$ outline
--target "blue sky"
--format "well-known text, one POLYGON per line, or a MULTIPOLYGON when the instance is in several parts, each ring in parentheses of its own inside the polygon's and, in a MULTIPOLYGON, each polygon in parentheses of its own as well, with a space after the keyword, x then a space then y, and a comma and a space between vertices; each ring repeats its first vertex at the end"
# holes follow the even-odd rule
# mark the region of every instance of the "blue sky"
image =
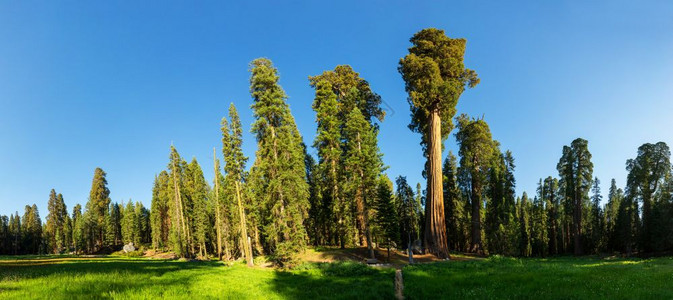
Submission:
MULTIPOLYGON (((306 143, 311 144, 315 134, 314 112, 310 108, 313 94, 306 77, 348 63, 382 96, 389 115, 382 124, 379 140, 390 178, 405 174, 412 183, 422 182, 423 159, 418 135, 408 131, 409 113, 403 81, 397 71, 398 59, 406 54, 411 35, 424 27, 444 28, 449 36, 467 38, 466 66, 477 71, 482 84, 462 95, 457 112, 484 117, 503 150, 511 149, 516 159, 517 192, 533 193, 539 178, 554 175, 562 147, 578 136, 587 139, 593 156, 594 174, 600 178, 605 193, 613 176, 622 187, 626 178, 625 163, 642 143, 662 141, 673 144, 673 3, 667 1, 576 1, 484 2, 364 1, 263 3, 192 2, 82 1, 1 1, 0 6, 0 214, 21 213, 25 204, 37 204, 44 219, 49 192, 53 188, 64 195, 69 211, 75 203, 86 203, 94 168, 101 167, 107 172, 112 201, 141 201, 149 206, 154 175, 166 167, 171 141, 186 160, 196 156, 208 179, 212 181, 212 147, 221 148, 219 123, 231 101, 238 107, 244 126, 249 129, 251 122, 248 63, 256 57, 269 57, 278 68, 292 111, 306 143)), ((253 161, 255 146, 252 134, 245 132, 244 150, 253 161)), ((446 143, 447 151, 457 149, 453 135, 446 143)))

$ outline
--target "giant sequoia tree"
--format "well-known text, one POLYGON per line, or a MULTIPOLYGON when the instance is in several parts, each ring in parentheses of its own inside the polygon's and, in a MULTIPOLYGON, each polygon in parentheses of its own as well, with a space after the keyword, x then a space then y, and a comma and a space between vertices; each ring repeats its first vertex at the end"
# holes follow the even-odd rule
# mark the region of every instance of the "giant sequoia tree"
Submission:
POLYGON ((583 253, 582 242, 582 236, 583 232, 582 223, 582 217, 584 202, 588 202, 589 197, 588 195, 592 182, 593 164, 591 161, 591 154, 588 149, 588 141, 581 138, 577 138, 572 142, 570 146, 564 146, 562 156, 557 165, 557 169, 561 178, 561 183, 564 187, 564 196, 568 205, 566 205, 566 213, 572 212, 572 233, 574 249, 574 255, 580 255, 583 253))
MULTIPOLYGON (((659 210, 654 207, 661 203, 667 203, 670 199, 670 193, 665 192, 667 181, 671 180, 671 166, 670 157, 671 153, 669 147, 663 142, 659 142, 655 144, 648 143, 644 144, 638 148, 638 153, 636 159, 629 159, 626 164, 629 173, 627 179, 627 189, 628 197, 642 203, 642 224, 639 244, 644 251, 649 252, 656 250, 662 251, 662 242, 658 239, 664 235, 659 232, 664 227, 661 223, 662 216, 658 216, 659 210)), ((633 204, 637 207, 637 201, 633 204)))
POLYGON ((470 252, 481 253, 484 251, 481 235, 482 228, 481 215, 481 210, 484 205, 482 196, 485 183, 494 154, 497 153, 497 144, 492 138, 490 130, 487 123, 482 119, 472 119, 464 115, 457 117, 459 131, 455 134, 460 147, 459 153, 461 157, 460 164, 469 181, 470 191, 469 197, 471 205, 471 222, 472 226, 470 252))
POLYGON ((264 227, 267 248, 274 254, 278 263, 283 264, 296 252, 304 249, 307 239, 304 220, 307 216, 309 191, 306 179, 302 138, 298 131, 295 121, 286 102, 287 95, 278 83, 279 77, 271 61, 265 58, 259 58, 251 63, 250 89, 253 100, 252 108, 255 120, 252 129, 258 144, 253 172, 257 172, 254 189, 258 191, 264 206, 266 223, 264 227))
POLYGON ((425 244, 429 252, 444 258, 449 257, 447 242, 443 203, 441 154, 443 140, 447 137, 453 127, 452 119, 456 111, 456 105, 460 96, 466 87, 475 87, 480 82, 475 71, 464 68, 463 58, 466 44, 466 39, 453 39, 446 36, 443 30, 431 29, 422 30, 414 35, 410 40, 413 45, 409 50, 409 54, 400 60, 399 71, 402 75, 406 85, 412 118, 410 128, 414 131, 422 134, 422 142, 428 162, 426 166, 428 184, 427 186, 426 221, 424 238, 425 244))

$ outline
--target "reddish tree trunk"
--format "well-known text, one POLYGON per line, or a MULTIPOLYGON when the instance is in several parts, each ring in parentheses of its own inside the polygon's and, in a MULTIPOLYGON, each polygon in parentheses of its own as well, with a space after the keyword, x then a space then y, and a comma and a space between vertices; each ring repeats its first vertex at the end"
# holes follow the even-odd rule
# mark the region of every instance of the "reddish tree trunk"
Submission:
POLYGON ((443 189, 443 182, 441 158, 442 153, 441 136, 441 120, 439 114, 439 110, 436 108, 431 111, 430 116, 428 130, 428 143, 427 148, 428 154, 427 195, 425 211, 426 215, 426 222, 424 238, 425 245, 428 252, 433 254, 440 258, 449 258, 444 212, 443 189))

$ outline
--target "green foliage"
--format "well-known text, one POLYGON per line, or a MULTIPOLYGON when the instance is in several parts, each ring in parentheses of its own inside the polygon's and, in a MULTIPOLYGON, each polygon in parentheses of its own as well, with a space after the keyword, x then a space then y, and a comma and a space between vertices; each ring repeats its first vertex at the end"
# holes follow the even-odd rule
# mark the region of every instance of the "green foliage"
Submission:
POLYGON ((109 205, 111 201, 109 197, 110 192, 107 186, 106 173, 100 168, 96 168, 94 172, 89 198, 86 207, 86 211, 90 219, 89 226, 90 234, 86 236, 89 240, 90 249, 94 250, 98 250, 105 246, 105 219, 108 214, 109 205))
POLYGON ((309 204, 308 200, 309 194, 305 175, 304 154, 301 136, 298 131, 293 117, 285 100, 287 96, 278 83, 279 78, 276 69, 268 59, 261 58, 254 60, 251 64, 250 90, 254 101, 252 107, 255 120, 252 126, 252 131, 255 135, 258 145, 253 172, 260 172, 256 175, 260 179, 253 182, 253 188, 260 192, 261 198, 265 212, 264 223, 264 231, 266 247, 272 254, 281 249, 279 253, 284 256, 303 250, 306 244, 307 238, 304 222, 306 218, 309 204))
POLYGON ((375 216, 375 222, 380 231, 380 237, 383 242, 383 244, 389 248, 396 248, 396 246, 401 244, 400 235, 400 228, 399 217, 396 208, 393 195, 393 185, 387 175, 381 175, 378 180, 377 187, 377 192, 375 204, 376 215, 375 216))
POLYGON ((465 68, 463 63, 466 41, 465 39, 453 39, 446 36, 444 30, 429 28, 419 31, 409 40, 413 45, 409 50, 409 54, 400 60, 398 69, 404 79, 412 116, 411 124, 409 126, 412 130, 423 135, 422 144, 426 145, 428 141, 427 137, 429 116, 431 111, 438 110, 442 121, 441 126, 442 139, 447 138, 453 127, 452 119, 456 112, 456 105, 465 87, 474 87, 480 82, 475 71, 465 68))

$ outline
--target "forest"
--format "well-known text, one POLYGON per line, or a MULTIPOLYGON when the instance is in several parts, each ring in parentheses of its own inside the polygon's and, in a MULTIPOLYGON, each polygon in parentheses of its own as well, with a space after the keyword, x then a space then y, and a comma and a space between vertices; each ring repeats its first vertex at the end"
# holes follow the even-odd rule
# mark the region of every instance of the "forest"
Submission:
POLYGON ((379 128, 386 126, 381 96, 348 64, 308 77, 308 83, 315 92, 311 107, 315 113, 316 139, 306 145, 292 115, 276 66, 268 58, 258 58, 249 63, 252 124, 243 125, 233 102, 221 120, 222 145, 213 149, 213 161, 185 160, 173 144, 168 149, 165 169, 157 170, 148 207, 137 201, 111 201, 105 170, 95 168, 87 203, 67 208, 62 194, 51 189, 44 222, 35 204, 25 206, 25 212, 0 216, 0 255, 49 254, 105 254, 121 250, 124 245, 132 243, 138 248, 174 253, 178 257, 192 259, 244 260, 251 266, 259 255, 284 268, 298 265, 298 255, 310 247, 366 248, 371 259, 386 260, 376 256, 375 249, 394 249, 413 254, 427 253, 448 260, 457 252, 485 256, 538 257, 605 254, 643 257, 670 254, 673 249, 673 176, 668 145, 654 140, 639 147, 625 163, 627 173, 626 186, 619 187, 613 178, 606 198, 594 173, 589 141, 579 137, 560 149, 556 174, 541 174, 536 190, 516 194, 515 154, 501 147, 484 117, 472 117, 455 109, 462 92, 481 83, 476 71, 464 66, 466 39, 448 37, 443 30, 430 28, 421 30, 411 37, 408 54, 398 61, 398 71, 404 80, 410 111, 409 128, 420 136, 420 147, 427 160, 424 170, 425 186, 408 182, 405 176, 389 177, 378 143, 379 128), (255 136, 257 147, 253 160, 242 153, 243 131, 248 130, 255 136), (444 141, 453 133, 460 149, 443 157, 444 141), (202 166, 215 170, 215 178, 204 178, 202 166))

